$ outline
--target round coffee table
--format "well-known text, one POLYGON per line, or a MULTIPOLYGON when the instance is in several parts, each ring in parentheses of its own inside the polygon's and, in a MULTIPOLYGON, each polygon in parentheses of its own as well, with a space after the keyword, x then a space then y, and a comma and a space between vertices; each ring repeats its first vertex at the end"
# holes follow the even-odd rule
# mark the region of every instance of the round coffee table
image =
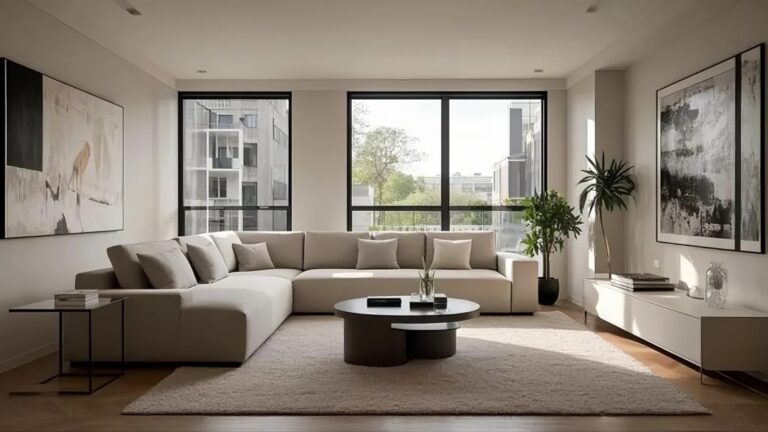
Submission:
POLYGON ((366 366, 394 366, 404 364, 411 358, 443 358, 453 356, 456 350, 456 331, 459 327, 458 322, 479 316, 479 305, 473 302, 461 299, 449 298, 447 308, 442 310, 420 309, 410 309, 410 296, 403 296, 399 307, 367 307, 367 298, 359 298, 342 301, 335 305, 335 315, 344 319, 344 359, 347 363, 366 366))

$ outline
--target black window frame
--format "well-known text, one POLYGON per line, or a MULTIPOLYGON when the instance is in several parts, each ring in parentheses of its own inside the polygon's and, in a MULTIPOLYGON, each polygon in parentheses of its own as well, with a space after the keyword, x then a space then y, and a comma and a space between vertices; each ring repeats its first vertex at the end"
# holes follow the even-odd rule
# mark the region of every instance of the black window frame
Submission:
POLYGON ((179 236, 185 236, 185 211, 204 210, 239 210, 243 211, 250 210, 269 210, 286 212, 286 231, 292 231, 292 161, 292 117, 293 113, 292 92, 210 92, 182 91, 177 93, 178 105, 178 177, 177 230, 179 236), (287 193, 288 206, 255 206, 251 205, 231 206, 184 206, 184 100, 207 99, 211 100, 230 99, 284 99, 288 101, 288 136, 287 143, 288 157, 287 178, 288 182, 287 193))
POLYGON ((505 99, 527 100, 534 99, 540 100, 542 113, 541 122, 542 133, 541 188, 547 190, 547 141, 548 137, 547 124, 548 108, 547 99, 548 91, 497 91, 463 92, 440 91, 436 92, 368 91, 347 92, 347 231, 352 231, 353 211, 415 211, 440 212, 441 231, 450 231, 450 216, 452 211, 522 211, 525 207, 517 205, 450 206, 450 101, 460 99, 482 100, 505 99), (377 100, 441 100, 441 194, 440 205, 408 206, 368 206, 352 205, 352 101, 361 99, 377 100))

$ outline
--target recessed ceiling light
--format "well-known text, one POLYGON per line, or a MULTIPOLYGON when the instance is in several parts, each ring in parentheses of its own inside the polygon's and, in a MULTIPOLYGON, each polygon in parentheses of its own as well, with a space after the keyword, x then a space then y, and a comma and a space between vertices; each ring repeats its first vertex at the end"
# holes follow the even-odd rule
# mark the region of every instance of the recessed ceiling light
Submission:
POLYGON ((534 73, 543 73, 544 71, 544 69, 542 69, 536 68, 538 69, 534 69, 534 73))
POLYGON ((127 0, 113 0, 113 2, 130 14, 134 16, 139 16, 143 14, 134 6, 127 0))
POLYGON ((207 70, 201 69, 200 69, 196 71, 199 74, 203 74, 207 73, 207 70))

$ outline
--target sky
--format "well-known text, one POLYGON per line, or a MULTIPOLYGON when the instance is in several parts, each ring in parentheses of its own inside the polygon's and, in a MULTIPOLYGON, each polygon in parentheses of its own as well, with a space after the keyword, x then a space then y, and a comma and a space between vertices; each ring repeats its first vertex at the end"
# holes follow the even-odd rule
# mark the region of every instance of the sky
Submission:
MULTIPOLYGON (((450 172, 469 176, 478 173, 489 176, 493 174, 493 165, 509 154, 508 121, 508 110, 511 100, 461 100, 455 99, 450 101, 450 172)), ((403 100, 354 100, 354 104, 364 104, 368 109, 366 120, 371 129, 381 126, 403 128, 409 136, 416 138, 413 144, 414 149, 426 155, 421 161, 407 165, 403 171, 415 176, 435 176, 440 174, 440 136, 441 100, 403 100)))

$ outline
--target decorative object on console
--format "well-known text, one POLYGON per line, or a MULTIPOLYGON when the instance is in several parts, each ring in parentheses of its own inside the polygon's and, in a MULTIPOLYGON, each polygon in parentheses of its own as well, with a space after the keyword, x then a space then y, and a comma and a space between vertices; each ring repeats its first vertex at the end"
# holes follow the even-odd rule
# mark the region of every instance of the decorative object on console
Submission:
POLYGON ((763 225, 764 215, 763 189, 764 177, 764 124, 763 78, 765 45, 761 44, 693 75, 657 91, 657 241, 720 249, 764 253, 763 225))
POLYGON ((447 305, 448 301, 447 295, 442 293, 436 293, 434 296, 434 306, 436 310, 443 310, 447 309, 447 305))
POLYGON ((700 300, 705 298, 705 290, 698 286, 690 286, 687 292, 688 297, 690 297, 696 299, 700 299, 700 300))
POLYGON ((675 285, 669 281, 668 277, 645 273, 625 273, 621 274, 611 274, 611 285, 615 287, 631 291, 671 291, 675 289, 675 285))
POLYGON ((0 115, 0 133, 4 138, 0 161, 0 177, 5 180, 0 193, 3 209, 0 213, 0 238, 14 238, 123 230, 124 226, 123 125, 123 108, 115 104, 68 85, 6 59, 0 59, 0 69, 5 85, 0 87, 0 103, 5 106, 5 115, 0 115))
POLYGON ((586 156, 590 168, 581 171, 586 174, 577 184, 587 184, 580 194, 579 203, 582 214, 585 207, 588 207, 587 215, 595 211, 601 230, 606 251, 607 266, 609 277, 612 275, 610 245, 604 227, 603 210, 610 212, 617 210, 627 210, 627 201, 629 197, 635 198, 636 185, 631 175, 634 166, 628 166, 627 161, 617 161, 613 158, 607 166, 604 151, 600 160, 586 156))
POLYGON ((566 239, 572 234, 576 236, 581 233, 581 219, 574 213, 575 209, 568 205, 567 201, 553 189, 523 199, 522 203, 524 207, 522 220, 528 228, 525 238, 523 239, 524 253, 529 256, 541 255, 543 259, 543 277, 539 278, 538 286, 539 290, 539 304, 552 305, 557 301, 559 293, 559 281, 550 275, 550 254, 563 250, 566 239))
POLYGON ((434 278, 435 272, 427 264, 423 257, 422 259, 423 271, 418 271, 419 277, 419 297, 422 302, 433 302, 434 294, 434 278))
POLYGON ((716 262, 712 262, 705 272, 705 281, 706 285, 705 292, 705 298, 707 305, 713 308, 720 309, 724 308, 726 303, 728 291, 727 290, 728 274, 724 264, 716 262))

